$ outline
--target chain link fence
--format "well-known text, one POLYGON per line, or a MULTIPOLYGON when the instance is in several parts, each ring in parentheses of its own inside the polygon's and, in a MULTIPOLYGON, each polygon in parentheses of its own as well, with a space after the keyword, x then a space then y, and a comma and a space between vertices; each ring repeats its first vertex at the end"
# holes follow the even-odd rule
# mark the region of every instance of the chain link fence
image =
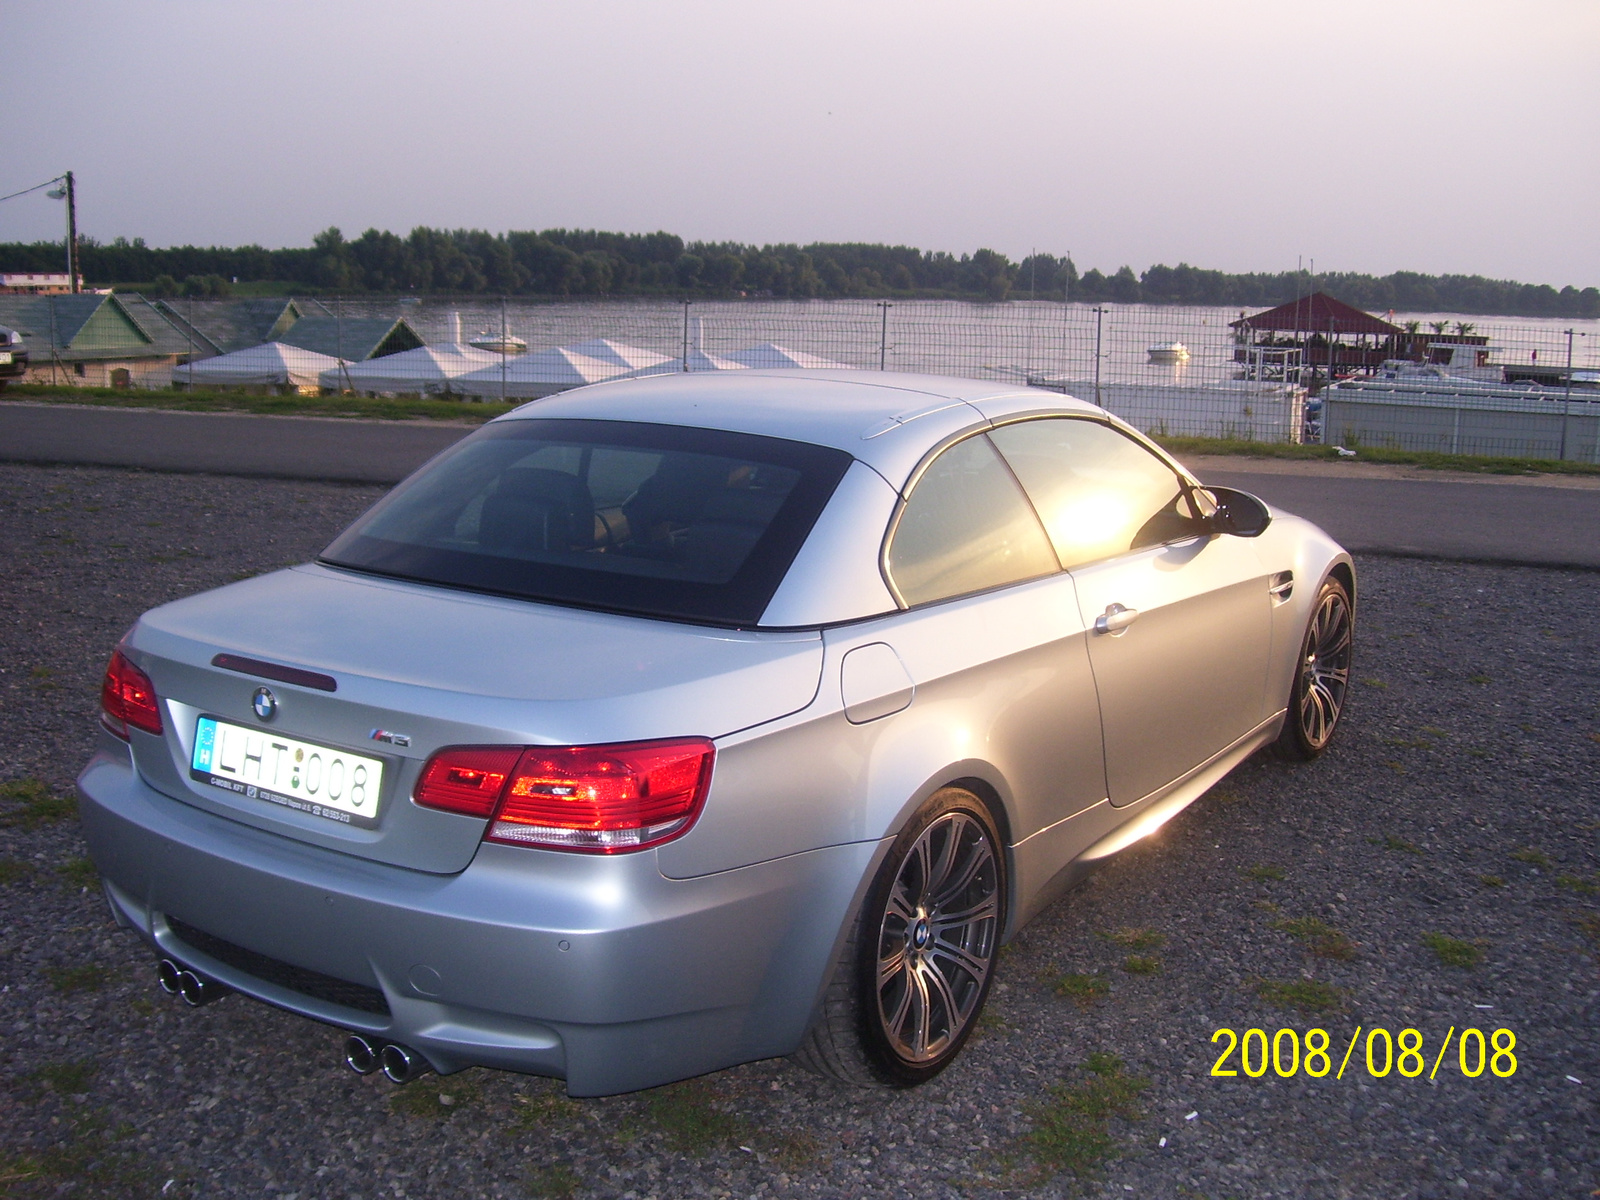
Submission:
POLYGON ((1094 401, 1151 434, 1278 442, 1314 441, 1460 453, 1600 461, 1600 321, 1490 320, 1389 313, 1390 337, 1309 330, 1263 331, 1243 323, 1258 315, 1234 308, 1088 304, 1018 300, 995 303, 908 300, 545 301, 395 296, 153 301, 133 293, 111 296, 0 297, 0 323, 23 332, 30 381, 99 386, 242 385, 516 401, 629 375, 777 367, 825 367, 970 376, 1044 387, 1094 401))

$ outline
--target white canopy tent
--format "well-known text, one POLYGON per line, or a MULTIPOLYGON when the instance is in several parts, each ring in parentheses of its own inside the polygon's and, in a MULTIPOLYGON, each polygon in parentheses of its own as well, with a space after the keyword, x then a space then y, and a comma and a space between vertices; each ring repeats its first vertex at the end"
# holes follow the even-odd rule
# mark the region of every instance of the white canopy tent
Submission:
POLYGON ((484 368, 456 378, 452 383, 452 390, 460 394, 495 400, 503 395, 508 399, 536 398, 622 375, 625 369, 613 363, 599 360, 563 347, 557 347, 509 358, 484 368))
POLYGON ((277 342, 270 342, 174 367, 173 381, 194 386, 290 386, 303 389, 314 389, 319 386, 321 374, 331 369, 337 371, 340 360, 330 356, 277 342))
POLYGON ((621 371, 634 371, 672 361, 670 356, 607 338, 602 337, 563 347, 568 351, 614 365, 621 371))
POLYGON ((686 358, 674 358, 653 365, 628 372, 625 377, 630 378, 689 372, 736 370, 748 369, 746 364, 706 352, 697 348, 691 348, 686 358))
POLYGON ((360 362, 348 363, 342 368, 336 363, 322 374, 321 385, 329 389, 388 394, 432 394, 457 391, 453 381, 464 375, 493 366, 498 370, 501 354, 457 343, 440 343, 360 362))
POLYGON ((789 348, 770 342, 766 342, 733 353, 728 356, 731 360, 751 368, 784 369, 795 368, 818 369, 853 369, 848 364, 789 348))

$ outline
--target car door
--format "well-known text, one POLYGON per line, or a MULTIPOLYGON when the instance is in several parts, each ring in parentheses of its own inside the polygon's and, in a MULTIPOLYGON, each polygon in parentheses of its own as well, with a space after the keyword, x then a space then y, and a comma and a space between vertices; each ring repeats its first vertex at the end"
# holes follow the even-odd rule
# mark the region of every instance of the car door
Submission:
POLYGON ((1192 507, 1196 500, 1171 466, 1134 438, 1099 419, 1064 417, 1021 421, 996 428, 990 435, 1038 510, 1058 557, 1075 582, 1100 703, 1109 796, 1116 805, 1133 803, 1175 781, 1256 728, 1263 716, 1271 617, 1267 575, 1250 540, 1214 534, 1192 507))
POLYGON ((1012 792, 1012 837, 1018 841, 1106 799, 1100 721, 1086 645, 1087 637, 1072 578, 1061 571, 1044 530, 1017 482, 985 435, 978 433, 944 450, 918 477, 894 524, 885 551, 886 577, 908 611, 852 632, 852 637, 890 642, 913 683, 915 699, 906 715, 911 724, 950 743, 942 754, 986 760, 998 769, 1012 792))

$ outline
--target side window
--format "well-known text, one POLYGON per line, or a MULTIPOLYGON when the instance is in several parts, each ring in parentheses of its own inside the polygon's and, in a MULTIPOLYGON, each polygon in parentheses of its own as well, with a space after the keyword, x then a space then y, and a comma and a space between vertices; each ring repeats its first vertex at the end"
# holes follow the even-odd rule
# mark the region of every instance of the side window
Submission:
POLYGON ((1003 426, 989 434, 1032 499, 1064 569, 1202 532, 1177 475, 1155 455, 1129 437, 1098 421, 1051 417, 1003 426))
POLYGON ((1056 572, 1059 567, 1046 534, 1012 474, 986 437, 978 434, 948 449, 928 467, 911 493, 895 529, 887 557, 889 575, 904 601, 911 606, 1056 572))

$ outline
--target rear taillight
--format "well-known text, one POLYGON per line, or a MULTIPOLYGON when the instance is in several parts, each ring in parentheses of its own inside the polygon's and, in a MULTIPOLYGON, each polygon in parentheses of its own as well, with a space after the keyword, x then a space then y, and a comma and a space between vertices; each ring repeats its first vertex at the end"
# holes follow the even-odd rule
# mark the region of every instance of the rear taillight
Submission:
POLYGON ((157 698, 150 678, 130 661, 120 650, 115 650, 102 682, 102 723, 111 733, 128 740, 128 726, 159 736, 163 730, 157 698))
POLYGON ((491 816, 523 751, 521 747, 486 746, 482 747, 451 747, 436 753, 426 764, 414 792, 416 802, 424 806, 485 818, 491 816))
POLYGON ((417 804, 490 819, 484 840, 513 844, 604 853, 622 852, 659 844, 685 832, 700 812, 710 781, 715 746, 706 738, 691 738, 604 746, 570 747, 453 747, 439 751, 426 763, 413 796, 417 804))

